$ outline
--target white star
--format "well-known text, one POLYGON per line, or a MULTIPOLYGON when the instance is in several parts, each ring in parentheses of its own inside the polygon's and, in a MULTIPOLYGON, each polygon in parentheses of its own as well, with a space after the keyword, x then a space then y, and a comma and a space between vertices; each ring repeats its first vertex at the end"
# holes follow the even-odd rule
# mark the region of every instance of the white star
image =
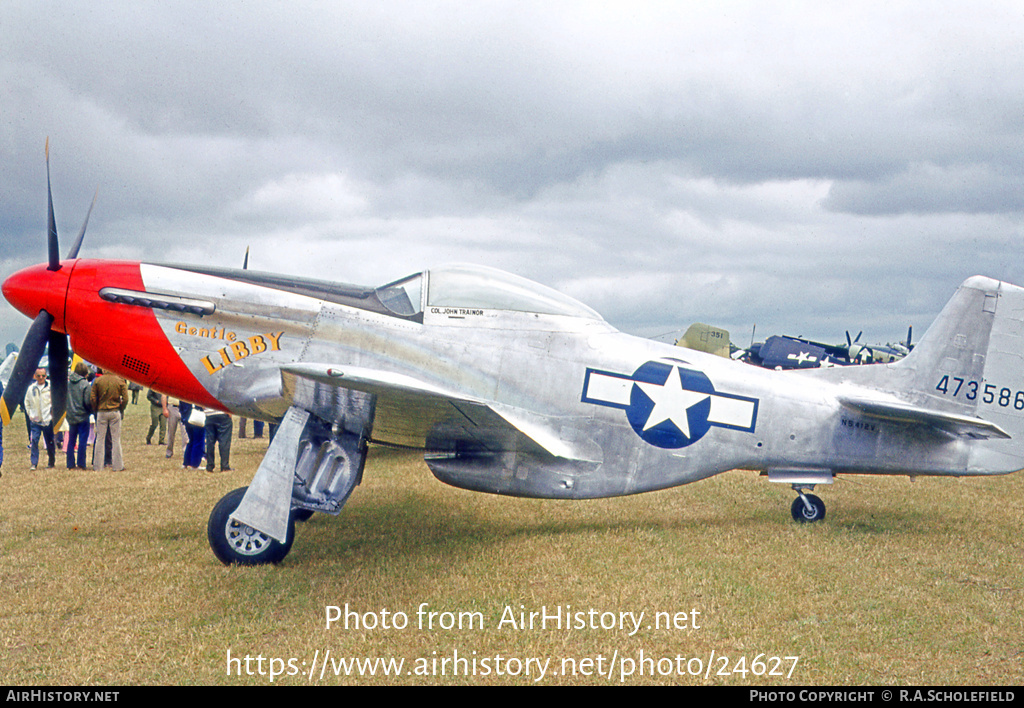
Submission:
POLYGON ((678 367, 672 367, 672 371, 663 386, 648 383, 636 382, 636 386, 655 403, 645 425, 644 432, 667 420, 675 425, 684 434, 687 439, 691 438, 687 414, 689 408, 709 398, 710 394, 683 389, 678 367))
POLYGON ((801 351, 799 355, 793 354, 789 354, 787 358, 791 359, 796 361, 799 366, 807 362, 812 362, 817 361, 817 357, 813 356, 809 352, 805 352, 801 351))

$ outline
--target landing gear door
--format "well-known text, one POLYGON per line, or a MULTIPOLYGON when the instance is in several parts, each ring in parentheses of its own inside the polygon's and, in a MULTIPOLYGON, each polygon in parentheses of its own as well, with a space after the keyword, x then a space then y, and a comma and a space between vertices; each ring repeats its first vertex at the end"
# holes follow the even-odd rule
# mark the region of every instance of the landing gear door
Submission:
POLYGON ((287 412, 269 448, 239 506, 231 516, 238 522, 259 530, 282 543, 287 541, 288 522, 291 506, 293 479, 297 464, 300 439, 309 417, 309 412, 292 406, 287 412))

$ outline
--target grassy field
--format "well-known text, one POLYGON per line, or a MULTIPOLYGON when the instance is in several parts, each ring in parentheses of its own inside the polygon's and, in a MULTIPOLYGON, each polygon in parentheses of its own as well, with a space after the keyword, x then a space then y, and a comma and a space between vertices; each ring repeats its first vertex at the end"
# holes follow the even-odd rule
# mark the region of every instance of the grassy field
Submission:
POLYGON ((235 439, 230 473, 185 472, 158 447, 143 444, 149 408, 143 398, 126 416, 124 473, 57 470, 29 471, 22 417, 4 431, 5 459, 0 487, 0 684, 651 684, 851 685, 855 684, 1018 685, 1024 680, 1024 475, 987 479, 846 478, 821 491, 830 514, 823 524, 801 527, 789 520, 790 490, 741 471, 665 492, 585 503, 511 499, 456 490, 436 482, 416 454, 374 449, 360 486, 339 518, 318 515, 298 528, 292 552, 279 567, 227 568, 214 558, 205 539, 209 511, 224 493, 249 483, 267 442, 235 439), (364 664, 362 677, 342 659, 401 659, 402 665, 364 664), (543 613, 563 619, 521 627, 519 614, 543 613), (329 607, 352 613, 327 627, 329 607))

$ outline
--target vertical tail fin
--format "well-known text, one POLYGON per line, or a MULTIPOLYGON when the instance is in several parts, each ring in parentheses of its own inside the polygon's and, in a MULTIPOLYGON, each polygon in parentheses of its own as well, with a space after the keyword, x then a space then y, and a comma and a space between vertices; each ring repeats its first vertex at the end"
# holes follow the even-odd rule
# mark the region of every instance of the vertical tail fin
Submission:
POLYGON ((955 425, 957 417, 980 424, 963 428, 961 435, 978 440, 971 448, 966 472, 976 474, 1009 472, 1024 468, 1024 288, 976 275, 963 283, 909 355, 896 364, 849 367, 834 372, 830 378, 874 389, 894 397, 903 403, 891 406, 892 411, 904 404, 909 417, 919 421, 929 422, 929 411, 936 413, 937 427, 955 425), (995 436, 985 432, 986 424, 997 430, 995 436))
MULTIPOLYGON (((1000 307, 1000 300, 1014 294, 1019 301, 1024 290, 989 278, 975 276, 965 281, 946 305, 915 348, 895 369, 906 372, 901 391, 911 402, 928 407, 976 415, 980 403, 988 398, 985 394, 987 382, 986 371, 992 369, 989 357, 993 334, 1006 327, 996 328, 997 310, 1013 308, 1000 307)), ((1024 389, 1024 369, 1016 375, 1024 389)), ((1019 318, 1016 329, 1020 329, 1019 318)))

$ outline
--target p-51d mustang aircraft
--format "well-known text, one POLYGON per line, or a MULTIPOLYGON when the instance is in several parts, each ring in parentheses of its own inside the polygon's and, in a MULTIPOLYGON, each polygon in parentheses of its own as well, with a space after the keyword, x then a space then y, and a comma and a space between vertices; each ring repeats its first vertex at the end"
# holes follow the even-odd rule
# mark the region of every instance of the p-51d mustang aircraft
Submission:
POLYGON ((66 334, 81 357, 169 395, 250 418, 282 423, 250 486, 225 495, 211 513, 207 534, 216 556, 225 563, 255 564, 281 561, 292 546, 295 516, 317 511, 337 514, 361 479, 370 442, 423 449, 432 474, 454 487, 515 496, 576 499, 624 495, 688 484, 734 468, 758 470, 797 491, 791 514, 798 522, 824 519, 824 504, 808 491, 840 474, 1001 475, 1024 468, 1024 289, 979 276, 964 282, 909 357, 895 364, 779 372, 620 333, 586 306, 550 288, 492 269, 470 266, 433 269, 372 289, 242 270, 77 258, 81 238, 61 262, 50 204, 49 263, 21 270, 3 283, 3 295, 33 322, 0 408, 5 421, 23 394, 48 337, 55 390, 65 386, 66 334))

